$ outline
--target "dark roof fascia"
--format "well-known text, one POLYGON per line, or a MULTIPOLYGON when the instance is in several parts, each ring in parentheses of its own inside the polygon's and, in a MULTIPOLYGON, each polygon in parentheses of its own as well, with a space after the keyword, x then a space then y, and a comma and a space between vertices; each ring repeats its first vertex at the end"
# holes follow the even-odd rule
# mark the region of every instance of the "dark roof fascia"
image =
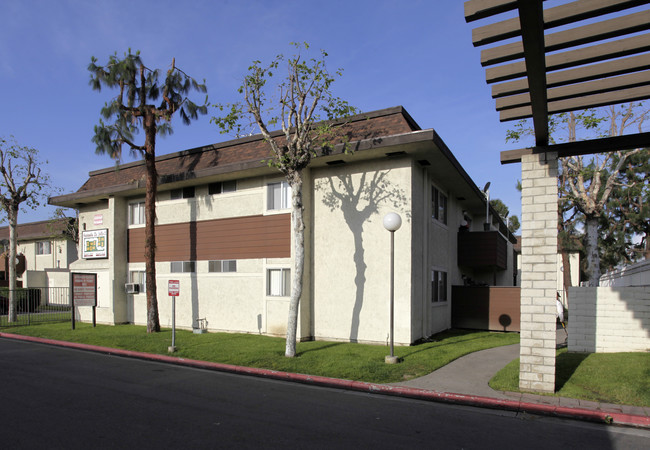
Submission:
MULTIPOLYGON (((177 158, 189 156, 194 154, 212 150, 216 150, 262 140, 264 139, 261 133, 253 135, 198 147, 158 156, 156 158, 156 162, 177 158)), ((389 115, 398 114, 402 114, 411 127, 417 130, 421 129, 419 126, 402 106, 392 107, 339 119, 328 122, 334 125, 339 125, 347 123, 376 118, 389 115)), ((96 170, 89 172, 89 176, 99 175, 117 170, 135 167, 144 165, 144 160, 131 162, 96 170)), ((284 135, 282 129, 270 132, 271 137, 280 137, 284 135)))
POLYGON ((91 190, 81 191, 48 198, 48 204, 57 206, 74 207, 74 203, 80 200, 87 200, 95 197, 99 200, 108 196, 123 192, 139 189, 144 189, 145 185, 145 179, 133 182, 91 190))

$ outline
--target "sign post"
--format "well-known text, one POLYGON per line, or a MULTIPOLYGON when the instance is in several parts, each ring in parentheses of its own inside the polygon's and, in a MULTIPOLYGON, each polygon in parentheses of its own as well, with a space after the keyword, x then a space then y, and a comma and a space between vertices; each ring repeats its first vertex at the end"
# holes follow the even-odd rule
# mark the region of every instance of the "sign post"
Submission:
POLYGON ((168 295, 172 297, 172 343, 170 347, 168 347, 168 352, 173 354, 176 350, 175 341, 175 300, 177 295, 178 297, 180 290, 180 284, 179 280, 168 280, 168 295))

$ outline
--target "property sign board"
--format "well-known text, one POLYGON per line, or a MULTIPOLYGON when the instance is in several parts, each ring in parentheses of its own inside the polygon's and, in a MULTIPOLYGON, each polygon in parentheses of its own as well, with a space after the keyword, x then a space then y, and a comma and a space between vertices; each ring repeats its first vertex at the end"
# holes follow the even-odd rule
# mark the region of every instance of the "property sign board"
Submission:
POLYGON ((169 294, 167 295, 174 297, 179 295, 180 289, 180 284, 179 280, 169 280, 168 285, 168 290, 169 294))
POLYGON ((91 259, 108 258, 108 229, 99 229, 95 230, 82 231, 82 257, 85 259, 91 259))
POLYGON ((72 293, 73 301, 75 306, 88 306, 97 307, 97 274, 83 273, 72 273, 72 293))

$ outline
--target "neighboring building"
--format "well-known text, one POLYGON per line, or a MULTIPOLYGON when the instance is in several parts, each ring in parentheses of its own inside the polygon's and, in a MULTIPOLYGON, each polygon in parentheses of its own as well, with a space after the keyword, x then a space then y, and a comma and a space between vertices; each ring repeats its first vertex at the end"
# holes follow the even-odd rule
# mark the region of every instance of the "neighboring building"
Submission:
MULTIPOLYGON (((402 107, 397 107, 356 116, 338 128, 350 141, 348 154, 340 144, 314 159, 304 174, 305 241, 306 265, 298 328, 298 338, 381 343, 387 340, 389 325, 388 291, 390 235, 382 226, 383 215, 394 210, 402 216, 403 225, 395 234, 395 343, 407 344, 451 327, 451 286, 469 280, 488 284, 512 285, 514 266, 512 246, 514 239, 496 213, 491 212, 491 231, 484 231, 486 199, 434 130, 422 130, 402 107)), ((180 280, 180 294, 176 300, 176 323, 178 327, 192 328, 203 318, 209 330, 285 335, 293 263, 290 218, 290 190, 280 173, 262 161, 269 158, 268 144, 258 135, 157 157, 159 188, 156 207, 157 285, 161 326, 171 326, 171 300, 167 295, 168 280, 180 280)), ((88 180, 77 192, 50 198, 50 203, 79 209, 81 243, 80 259, 71 265, 72 271, 98 273, 98 295, 97 322, 146 324, 146 302, 144 272, 144 162, 136 162, 91 172, 88 180)), ((82 319, 90 319, 90 310, 81 308, 82 319)))
MULTIPOLYGON (((60 287, 68 285, 68 269, 71 263, 79 257, 76 243, 71 238, 69 232, 70 224, 74 222, 75 218, 63 218, 65 219, 43 221, 21 224, 17 225, 17 247, 18 263, 17 278, 22 287, 60 287)), ((0 263, 0 277, 4 280, 8 280, 7 258, 9 250, 9 227, 0 227, 0 242, 3 246, 4 257, 0 263)))

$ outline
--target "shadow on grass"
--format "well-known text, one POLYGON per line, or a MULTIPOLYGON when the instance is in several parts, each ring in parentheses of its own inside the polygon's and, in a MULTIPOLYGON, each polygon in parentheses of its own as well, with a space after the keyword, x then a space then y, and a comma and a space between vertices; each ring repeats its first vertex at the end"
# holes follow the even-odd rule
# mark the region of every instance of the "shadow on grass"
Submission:
MULTIPOLYGON (((318 351, 338 346, 345 344, 344 342, 334 342, 332 343, 327 344, 320 346, 318 346, 313 348, 300 351, 297 352, 297 356, 301 356, 304 354, 311 352, 318 351)), ((284 355, 284 350, 282 353, 283 357, 284 355)))
POLYGON ((555 391, 559 392, 570 379, 581 364, 589 355, 589 353, 570 353, 565 351, 557 355, 556 364, 556 386, 555 391))
POLYGON ((465 344, 473 341, 485 339, 484 335, 476 335, 477 334, 477 330, 450 329, 417 342, 413 345, 406 348, 414 350, 412 351, 405 350, 401 358, 408 358, 418 353, 433 350, 433 349, 438 350, 448 346, 454 346, 460 344, 465 344), (475 335, 475 336, 468 339, 456 340, 452 340, 443 344, 441 342, 447 339, 456 338, 461 338, 467 335, 475 335))

